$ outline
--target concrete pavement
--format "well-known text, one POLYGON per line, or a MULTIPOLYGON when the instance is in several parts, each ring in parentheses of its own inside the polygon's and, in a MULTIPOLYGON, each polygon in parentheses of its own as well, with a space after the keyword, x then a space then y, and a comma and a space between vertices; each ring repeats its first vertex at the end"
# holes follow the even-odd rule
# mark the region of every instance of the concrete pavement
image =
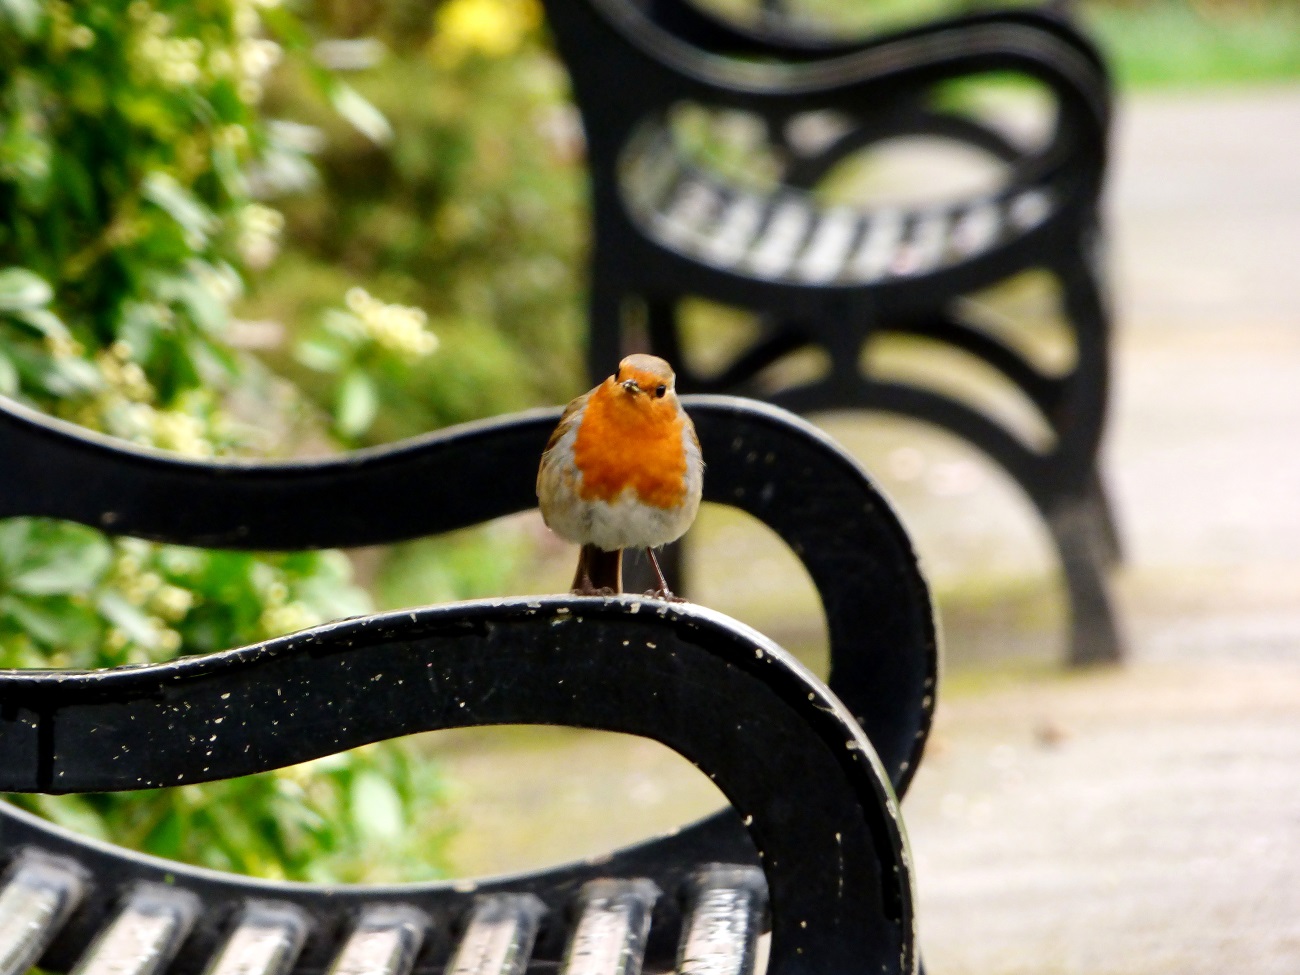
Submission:
POLYGON ((1132 664, 1114 673, 1033 677, 953 691, 941 704, 935 743, 904 806, 918 862, 923 946, 933 975, 1279 973, 1300 971, 1300 163, 1300 88, 1202 94, 1153 94, 1131 98, 1122 108, 1109 201, 1118 317, 1116 389, 1105 458, 1129 557, 1117 581, 1131 642, 1132 664))

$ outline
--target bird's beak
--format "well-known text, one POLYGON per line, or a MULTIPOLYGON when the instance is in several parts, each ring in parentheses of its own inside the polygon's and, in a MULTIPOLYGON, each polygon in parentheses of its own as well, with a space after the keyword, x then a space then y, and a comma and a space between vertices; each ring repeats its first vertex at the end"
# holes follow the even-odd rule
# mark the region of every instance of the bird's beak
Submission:
POLYGON ((641 392, 640 387, 634 379, 629 379, 620 384, 627 391, 634 394, 640 392, 641 392))

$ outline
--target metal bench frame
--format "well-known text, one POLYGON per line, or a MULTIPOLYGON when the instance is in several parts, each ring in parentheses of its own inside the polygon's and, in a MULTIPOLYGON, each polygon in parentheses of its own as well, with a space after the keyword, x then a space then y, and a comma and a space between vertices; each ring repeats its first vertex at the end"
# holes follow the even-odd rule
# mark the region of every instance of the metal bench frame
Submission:
POLYGON ((679 390, 757 395, 801 413, 853 407, 917 418, 958 434, 1006 470, 1026 493, 1049 527, 1066 578, 1072 613, 1069 659, 1078 664, 1119 660, 1123 649, 1103 574, 1119 557, 1118 537, 1099 474, 1098 461, 1109 383, 1109 319, 1098 262, 1100 201, 1111 113, 1109 77, 1098 51, 1063 19, 1045 10, 995 11, 956 17, 855 44, 778 31, 778 19, 750 30, 718 21, 685 0, 546 0, 550 22, 570 72, 587 137, 594 222, 588 369, 603 376, 620 355, 642 342, 677 365, 679 390), (884 139, 929 134, 974 147, 1006 165, 1006 181, 987 194, 924 206, 870 210, 820 206, 809 192, 841 160, 884 139), (927 386, 862 373, 863 346, 884 333, 942 342, 997 372, 1039 415, 1049 442, 1031 445, 993 414, 927 386), (1057 282, 1076 351, 1072 369, 1052 375, 964 314, 961 298, 1032 268, 1045 271, 1057 282), (789 162, 781 186, 768 194, 737 186, 687 160, 671 139, 667 116, 679 102, 749 112, 763 121, 772 143, 789 162), (1036 82, 1055 100, 1056 124, 1043 145, 1030 149, 970 117, 937 108, 928 100, 936 85, 992 72, 1009 72, 1036 82), (760 313, 763 332, 718 375, 693 371, 679 336, 678 305, 693 296, 760 313), (822 349, 831 365, 822 379, 771 392, 757 381, 765 368, 807 347, 822 349), (792 120, 832 111, 848 126, 839 136, 816 148, 800 147, 789 138, 792 120))
MULTIPOLYGON (((509 878, 375 888, 276 883, 218 874, 84 840, 0 803, 0 854, 8 863, 0 896, 0 972, 18 974, 35 961, 52 971, 234 975, 552 971, 624 973, 682 965, 689 971, 749 971, 758 932, 770 924, 773 972, 914 972, 916 965, 911 868, 897 804, 919 761, 934 705, 936 649, 929 595, 897 518, 854 462, 815 429, 777 409, 722 397, 686 399, 709 461, 705 498, 745 510, 775 530, 803 561, 821 596, 831 642, 831 691, 776 645, 751 629, 703 608, 638 598, 545 597, 484 600, 341 621, 259 644, 159 665, 92 672, 0 672, 0 790, 57 793, 129 789, 211 780, 289 765, 365 743, 424 730, 504 723, 550 723, 633 733, 661 741, 711 775, 733 807, 673 834, 581 863, 509 878)), ((533 507, 532 466, 559 414, 547 411, 475 424, 335 459, 296 463, 198 462, 122 444, 0 399, 0 514, 63 518, 132 536, 189 545, 272 550, 379 544, 458 528, 533 507)))

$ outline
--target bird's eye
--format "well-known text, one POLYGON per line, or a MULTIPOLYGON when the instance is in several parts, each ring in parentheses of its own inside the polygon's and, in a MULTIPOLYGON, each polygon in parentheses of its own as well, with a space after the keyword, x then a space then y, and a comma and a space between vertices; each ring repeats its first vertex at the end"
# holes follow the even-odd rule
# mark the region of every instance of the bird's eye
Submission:
POLYGON ((660 384, 655 389, 655 394, 657 398, 662 398, 666 393, 667 389, 666 385, 660 384))

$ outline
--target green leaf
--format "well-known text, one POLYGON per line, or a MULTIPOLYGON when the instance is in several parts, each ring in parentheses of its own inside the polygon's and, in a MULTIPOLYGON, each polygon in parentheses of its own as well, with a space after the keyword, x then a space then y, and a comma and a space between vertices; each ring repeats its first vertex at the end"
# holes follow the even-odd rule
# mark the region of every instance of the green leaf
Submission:
POLYGON ((185 838, 193 833, 192 823, 187 823, 184 817, 173 808, 163 814, 146 836, 142 845, 153 855, 173 859, 183 856, 185 838))
POLYGON ((335 411, 335 419, 340 432, 349 437, 357 437, 364 433, 373 423, 379 409, 379 394, 373 379, 363 371, 356 369, 347 374, 340 384, 335 411))
POLYGON ((235 151, 229 145, 219 145, 213 149, 212 158, 213 167, 226 193, 235 198, 247 196, 249 191, 247 176, 241 167, 235 151))
POLYGON ((83 796, 66 795, 62 796, 38 795, 33 798, 41 814, 59 825, 87 836, 107 842, 112 839, 109 824, 91 807, 83 796))
POLYGON ((67 327, 57 315, 45 308, 35 308, 14 313, 15 318, 43 336, 50 338, 69 338, 71 334, 67 327))
POLYGON ((145 302, 127 301, 122 307, 116 330, 118 338, 130 346, 133 360, 143 363, 148 363, 152 357, 155 340, 159 332, 167 327, 159 317, 156 306, 145 302))
POLYGON ((33 127, 34 115, 27 115, 9 129, 0 140, 0 171, 17 185, 23 205, 32 208, 44 210, 52 183, 52 147, 42 131, 33 127))
POLYGON ((35 39, 39 31, 44 12, 41 4, 35 0, 0 0, 0 11, 22 37, 27 40, 35 39))
POLYGON ((82 219, 90 220, 95 218, 98 212, 93 181, 83 161, 70 152, 60 152, 55 158, 55 167, 56 179, 82 219))
POLYGON ((151 624, 150 618, 144 611, 128 602, 120 593, 109 591, 101 594, 96 603, 97 607, 103 616, 120 629, 133 641, 151 649, 156 645, 159 636, 151 624))
POLYGON ((218 223, 213 213, 188 190, 168 174, 155 170, 146 176, 141 186, 141 191, 144 198, 161 208, 184 230, 192 245, 197 249, 205 245, 209 236, 217 227, 218 223))
POLYGON ((215 295, 212 290, 196 279, 177 279, 173 295, 187 311, 192 319, 199 328, 208 333, 218 333, 228 325, 229 311, 227 304, 215 295))
POLYGON ((241 375, 240 363, 235 353, 228 347, 216 341, 209 341, 200 336, 193 336, 184 343, 185 353, 203 384, 216 385, 228 379, 241 375))
POLYGON ((29 518, 12 518, 0 520, 0 568, 7 572, 20 565, 26 556, 36 522, 29 518))
POLYGON ((57 397, 74 398, 98 391, 103 385, 103 377, 93 364, 82 359, 65 357, 56 359, 50 359, 39 375, 39 381, 46 391, 57 397))
POLYGON ((39 549, 40 561, 23 569, 10 579, 10 587, 17 592, 32 596, 83 593, 93 588, 99 581, 112 558, 110 545, 101 538, 93 537, 69 543, 46 544, 39 549))
POLYGON ((49 303, 53 297, 53 289, 43 278, 24 268, 10 267, 0 270, 0 312, 14 312, 40 308, 49 303))
POLYGON ((394 133, 386 117, 376 107, 347 83, 338 82, 331 87, 330 98, 333 105, 340 115, 362 134, 379 146, 387 145, 392 139, 394 133))
POLYGON ((20 379, 18 371, 12 360, 0 351, 0 395, 13 397, 20 391, 20 379))
POLYGON ((310 337, 297 342, 294 348, 294 357, 299 363, 318 372, 331 373, 338 373, 348 361, 348 353, 337 344, 318 337, 310 337))
POLYGON ((402 835, 405 819, 401 797, 393 786, 386 778, 374 771, 363 771, 353 780, 350 791, 350 803, 352 816, 360 832, 368 838, 380 840, 394 840, 402 835))
POLYGON ((17 597, 8 597, 0 601, 0 611, 11 618, 22 630, 35 640, 55 649, 62 648, 72 641, 74 627, 65 614, 45 607, 36 602, 17 597))

